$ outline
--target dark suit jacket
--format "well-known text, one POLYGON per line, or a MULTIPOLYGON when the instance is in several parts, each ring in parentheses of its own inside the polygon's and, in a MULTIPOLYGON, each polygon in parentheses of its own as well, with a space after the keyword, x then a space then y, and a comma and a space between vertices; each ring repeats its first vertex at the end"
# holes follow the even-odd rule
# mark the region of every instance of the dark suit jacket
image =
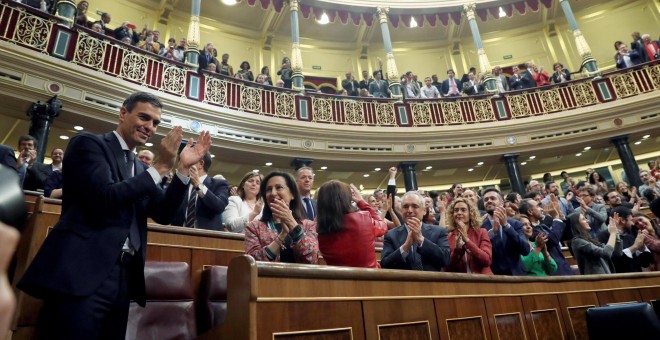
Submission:
POLYGON ((547 246, 548 252, 555 261, 558 267, 557 271, 553 275, 572 275, 574 274, 570 266, 565 258, 561 249, 562 244, 561 241, 564 234, 564 230, 566 227, 565 223, 554 219, 550 224, 547 218, 538 225, 534 227, 534 232, 532 236, 534 239, 539 232, 542 232, 548 236, 547 246))
POLYGON ((220 72, 219 65, 219 61, 211 55, 208 55, 205 50, 201 50, 199 56, 198 62, 199 66, 199 71, 206 70, 207 70, 209 63, 215 63, 216 65, 216 71, 214 71, 218 73, 220 72), (208 57, 208 62, 207 59, 207 55, 208 57))
MULTIPOLYGON (((633 253, 631 258, 621 251, 613 253, 611 259, 616 273, 642 272, 642 267, 647 267, 654 258, 650 252, 633 253)), ((633 228, 632 230, 627 231, 620 235, 623 250, 632 246, 637 236, 637 229, 633 228)), ((609 233, 607 230, 603 230, 598 233, 598 239, 601 243, 606 244, 609 238, 609 233)))
MULTIPOLYGON (((443 96, 447 96, 450 90, 450 86, 449 79, 447 79, 442 82, 441 89, 441 91, 440 91, 443 96)), ((455 78, 454 78, 459 95, 461 94, 463 89, 461 81, 455 78)))
POLYGON ((16 171, 16 160, 15 156, 14 151, 12 148, 5 145, 0 145, 0 164, 1 164, 16 171))
POLYGON ((358 96, 360 87, 358 82, 355 80, 343 79, 342 82, 342 88, 346 90, 349 96, 358 96), (351 85, 352 83, 352 87, 351 89, 351 85))
POLYGON ((491 269, 495 275, 514 275, 523 276, 527 275, 521 260, 521 256, 528 255, 531 249, 529 243, 525 238, 522 230, 523 226, 519 221, 512 219, 507 220, 510 226, 509 228, 502 228, 502 233, 495 233, 491 232, 492 226, 489 219, 485 218, 482 224, 482 228, 488 230, 492 246, 492 260, 491 269))
POLYGON ((83 132, 72 138, 66 151, 67 170, 63 172, 63 188, 66 193, 62 203, 62 212, 60 220, 51 231, 18 285, 20 289, 37 298, 50 298, 58 296, 73 297, 85 297, 93 293, 107 277, 119 258, 128 235, 132 219, 136 219, 139 229, 141 245, 131 269, 131 298, 141 305, 145 305, 144 270, 147 235, 146 225, 148 216, 158 223, 169 225, 185 194, 186 187, 176 175, 167 191, 163 191, 154 181, 143 163, 136 159, 134 164, 135 174, 132 178, 126 169, 123 151, 117 138, 112 132, 104 135, 95 135, 83 132))
MULTIPOLYGON (((423 267, 425 271, 439 271, 449 263, 450 248, 449 248, 446 228, 427 224, 422 224, 422 233, 424 237, 424 242, 420 248, 415 244, 415 250, 419 253, 422 260, 423 267)), ((410 260, 411 253, 406 259, 404 259, 399 249, 404 244, 408 234, 407 228, 403 225, 386 232, 382 253, 381 268, 413 270, 410 260)))
MULTIPOLYGON (((555 72, 552 76, 552 82, 556 84, 561 82, 560 75, 559 73, 555 72)), ((571 80, 571 76, 569 71, 566 69, 562 69, 561 71, 564 75, 564 77, 566 81, 570 81, 571 80)))
POLYGON ((476 89, 475 91, 475 86, 470 86, 469 81, 468 79, 468 82, 465 82, 462 84, 464 93, 468 95, 475 95, 484 93, 484 88, 482 84, 478 84, 475 80, 476 89))
MULTIPOLYGON (((196 205, 196 218, 197 220, 196 227, 200 229, 216 230, 221 231, 224 229, 221 221, 221 215, 228 203, 228 183, 224 180, 211 178, 207 176, 203 183, 207 188, 207 192, 203 198, 198 197, 196 205)), ((171 224, 181 226, 185 223, 185 215, 189 196, 184 194, 185 198, 182 202, 175 218, 171 224)))
MULTIPOLYGON (((636 50, 630 49, 628 55, 633 66, 637 65, 644 62, 644 59, 642 54, 641 54, 636 50)), ((617 69, 622 69, 627 67, 623 59, 623 58, 620 60, 616 61, 616 65, 617 69)))
POLYGON ((526 70, 521 72, 522 80, 522 88, 524 89, 533 88, 537 86, 536 82, 529 71, 526 70))
POLYGON ((39 189, 44 189, 44 184, 51 172, 52 166, 41 163, 34 161, 32 166, 27 169, 23 185, 23 190, 31 190, 35 191, 39 189))

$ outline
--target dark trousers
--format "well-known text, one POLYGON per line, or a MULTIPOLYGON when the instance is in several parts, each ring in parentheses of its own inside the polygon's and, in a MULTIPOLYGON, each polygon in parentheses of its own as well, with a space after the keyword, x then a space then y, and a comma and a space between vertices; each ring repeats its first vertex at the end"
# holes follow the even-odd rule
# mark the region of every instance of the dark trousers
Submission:
POLYGON ((129 268, 133 256, 122 256, 117 261, 108 277, 97 289, 92 295, 80 298, 72 297, 62 297, 45 299, 39 317, 39 339, 125 339, 130 301, 129 296, 129 268))

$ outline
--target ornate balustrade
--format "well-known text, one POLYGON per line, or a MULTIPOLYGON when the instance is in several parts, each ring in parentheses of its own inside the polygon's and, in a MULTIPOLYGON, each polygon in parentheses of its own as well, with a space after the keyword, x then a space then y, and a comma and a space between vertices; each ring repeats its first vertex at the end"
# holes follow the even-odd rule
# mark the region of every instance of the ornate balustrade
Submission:
POLYGON ((393 100, 356 97, 344 97, 313 93, 303 94, 203 72, 199 73, 185 64, 175 62, 77 26, 72 29, 59 26, 57 18, 20 4, 2 1, 0 5, 0 39, 155 90, 223 108, 291 120, 340 125, 403 127, 420 126, 438 126, 503 121, 560 112, 628 98, 660 89, 660 64, 656 62, 606 74, 601 78, 585 78, 562 84, 505 93, 497 97, 489 95, 399 102, 393 100))

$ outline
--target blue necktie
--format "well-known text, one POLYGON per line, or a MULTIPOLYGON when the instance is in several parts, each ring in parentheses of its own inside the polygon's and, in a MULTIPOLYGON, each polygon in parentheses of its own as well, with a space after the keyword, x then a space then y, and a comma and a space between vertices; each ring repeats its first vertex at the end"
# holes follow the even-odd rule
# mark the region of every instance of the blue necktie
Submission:
POLYGON ((310 199, 306 197, 304 197, 303 200, 305 204, 306 215, 308 220, 314 220, 314 213, 312 205, 310 199))

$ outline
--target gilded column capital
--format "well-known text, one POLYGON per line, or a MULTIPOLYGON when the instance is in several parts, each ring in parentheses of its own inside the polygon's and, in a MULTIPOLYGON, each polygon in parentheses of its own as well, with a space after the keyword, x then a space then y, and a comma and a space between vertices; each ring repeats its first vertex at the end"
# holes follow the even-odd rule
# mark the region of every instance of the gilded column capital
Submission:
POLYGON ((467 4, 464 4, 463 6, 463 10, 468 20, 475 20, 475 17, 476 3, 471 3, 467 4))
POLYGON ((377 10, 377 12, 379 16, 380 23, 387 23, 387 15, 389 11, 389 7, 378 7, 377 10))
POLYGON ((292 11, 298 11, 299 9, 299 4, 298 0, 289 0, 289 4, 291 12, 292 11))

